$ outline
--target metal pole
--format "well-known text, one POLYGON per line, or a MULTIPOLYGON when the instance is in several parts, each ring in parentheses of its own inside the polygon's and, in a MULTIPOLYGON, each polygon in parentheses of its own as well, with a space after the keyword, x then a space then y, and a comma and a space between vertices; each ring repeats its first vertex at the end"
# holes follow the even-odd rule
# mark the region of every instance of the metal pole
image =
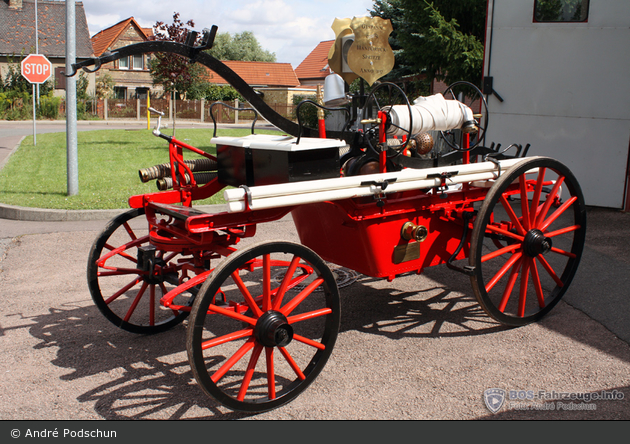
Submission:
POLYGON ((33 133, 33 143, 35 147, 37 143, 36 136, 36 115, 35 96, 35 84, 33 84, 33 133))
MULTIPOLYGON (((39 54, 38 39, 38 11, 37 0, 35 0, 34 7, 35 5, 35 42, 36 54, 39 54)), ((39 84, 37 84, 36 87, 37 105, 39 105, 40 99, 40 93, 39 84)))
MULTIPOLYGON (((33 84, 33 141, 35 147, 37 143, 36 136, 36 100, 39 105, 39 84, 33 84)), ((38 17, 37 0, 35 0, 35 42, 36 54, 39 54, 38 43, 38 17)))
MULTIPOLYGON (((77 144, 77 115, 76 92, 76 79, 74 76, 66 78, 66 121, 67 143, 67 180, 68 196, 72 196, 78 194, 78 167, 77 144)), ((74 0, 66 1, 66 73, 73 72, 72 64, 76 62, 76 27, 75 4, 74 0)))

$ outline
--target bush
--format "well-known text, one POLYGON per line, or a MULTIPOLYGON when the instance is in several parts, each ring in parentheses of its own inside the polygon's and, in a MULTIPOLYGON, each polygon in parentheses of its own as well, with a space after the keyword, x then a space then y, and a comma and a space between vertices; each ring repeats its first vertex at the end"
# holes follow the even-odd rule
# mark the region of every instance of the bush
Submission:
POLYGON ((11 90, 0 93, 0 119, 11 120, 19 120, 28 119, 32 112, 32 108, 28 106, 32 99, 30 94, 26 91, 14 90, 11 90))
MULTIPOLYGON (((301 121, 304 126, 311 128, 318 128, 318 107, 313 104, 308 104, 308 103, 301 106, 299 110, 301 121)), ((293 104, 298 105, 305 100, 311 100, 317 103, 317 99, 315 95, 307 96, 297 95, 293 97, 293 104)), ((297 120, 298 107, 296 106, 293 112, 294 116, 293 117, 297 120)), ((325 110, 325 116, 329 114, 329 112, 325 110)))
POLYGON ((59 110, 61 102, 61 98, 57 97, 40 97, 40 102, 38 112, 38 118, 57 120, 59 117, 59 110))

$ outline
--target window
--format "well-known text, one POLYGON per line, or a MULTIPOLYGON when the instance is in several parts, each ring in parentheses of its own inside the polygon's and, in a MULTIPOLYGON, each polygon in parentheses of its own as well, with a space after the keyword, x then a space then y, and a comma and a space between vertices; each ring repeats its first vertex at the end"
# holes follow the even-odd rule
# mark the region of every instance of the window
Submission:
POLYGON ((117 99, 126 99, 127 97, 127 87, 121 87, 115 86, 114 89, 114 98, 117 99))
POLYGON ((61 89, 65 90, 66 88, 66 78, 64 74, 62 73, 65 71, 65 67, 56 67, 55 70, 55 89, 61 89))
POLYGON ((136 88, 135 93, 136 91, 136 99, 139 99, 146 100, 149 93, 149 88, 143 87, 139 88, 136 88))
POLYGON ((118 60, 118 68, 126 70, 129 69, 129 59, 128 57, 124 57, 118 60))
POLYGON ((534 22, 586 22, 588 18, 589 0, 535 0, 534 13, 534 22))
POLYGON ((143 70, 144 68, 144 60, 143 55, 136 55, 129 57, 132 59, 132 63, 133 63, 132 69, 137 70, 143 70))

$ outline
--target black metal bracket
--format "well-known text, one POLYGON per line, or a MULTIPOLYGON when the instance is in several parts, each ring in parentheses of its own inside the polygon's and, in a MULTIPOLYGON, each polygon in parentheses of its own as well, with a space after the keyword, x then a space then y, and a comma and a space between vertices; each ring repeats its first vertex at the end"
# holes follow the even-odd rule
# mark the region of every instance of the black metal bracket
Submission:
POLYGON ((385 179, 381 181, 367 181, 361 182, 360 186, 375 186, 376 188, 380 188, 380 192, 377 192, 374 196, 375 200, 377 201, 377 205, 379 208, 385 205, 383 198, 384 196, 384 192, 390 183, 396 182, 397 178, 391 178, 389 179, 385 179))
POLYGON ((317 107, 327 111, 343 111, 347 113, 347 119, 344 125, 344 129, 347 127, 350 120, 350 112, 347 108, 341 107, 327 107, 321 104, 309 99, 301 101, 296 108, 296 112, 298 123, 298 132, 296 144, 299 144, 302 133, 303 126, 301 117, 300 113, 300 109, 304 104, 309 103, 317 107))
POLYGON ((463 267, 459 267, 453 264, 453 263, 465 244, 468 235, 469 227, 469 220, 478 213, 475 211, 467 211, 462 214, 464 222, 462 237, 458 246, 455 251, 448 260, 446 264, 448 268, 470 276, 474 275, 476 270, 474 266, 467 265, 463 267))
POLYGON ((212 103, 209 110, 211 118, 213 122, 214 128, 213 133, 213 137, 216 137, 217 131, 217 123, 213 113, 213 108, 218 105, 222 105, 232 110, 241 111, 251 111, 254 113, 254 117, 251 128, 251 134, 254 134, 255 125, 258 119, 258 112, 253 108, 241 107, 237 108, 220 101, 212 103))
MULTIPOLYGON (((304 126, 301 130, 299 125, 281 115, 263 101, 259 94, 245 82, 242 78, 226 65, 204 50, 211 48, 218 27, 214 26, 209 30, 205 30, 199 46, 187 46, 186 44, 167 41, 150 41, 134 44, 120 48, 110 53, 105 53, 101 57, 89 59, 72 65, 73 71, 68 77, 75 75, 81 69, 99 64, 100 66, 127 56, 161 52, 177 54, 197 63, 203 64, 225 80, 240 93, 243 98, 264 118, 270 123, 281 130, 293 136, 317 137, 318 131, 304 126)), ((327 131, 327 137, 340 139, 350 143, 355 137, 352 132, 344 131, 327 131)))
POLYGON ((504 99, 494 90, 493 85, 493 77, 489 76, 487 76, 483 78, 483 94, 485 95, 489 95, 491 94, 495 96, 500 102, 504 102, 504 99))
POLYGON ((448 172, 428 174, 427 178, 440 178, 440 184, 437 188, 437 191, 441 193, 441 198, 445 198, 447 197, 444 193, 448 188, 446 181, 452 177, 458 174, 458 171, 451 171, 453 172, 448 172))
POLYGON ((382 192, 383 191, 387 188, 390 183, 393 183, 397 181, 397 178, 388 178, 390 179, 385 179, 381 181, 365 181, 360 184, 362 186, 375 185, 373 186, 380 188, 382 192))

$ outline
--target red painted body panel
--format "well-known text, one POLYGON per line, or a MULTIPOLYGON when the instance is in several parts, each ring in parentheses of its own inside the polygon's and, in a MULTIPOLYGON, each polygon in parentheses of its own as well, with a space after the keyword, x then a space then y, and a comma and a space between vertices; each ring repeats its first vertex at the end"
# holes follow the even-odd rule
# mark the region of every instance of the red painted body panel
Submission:
MULTIPOLYGON (((298 206, 291 211, 301 242, 318 253, 325 260, 352 269, 369 276, 393 279, 396 275, 412 271, 420 272, 426 267, 444 264, 456 250, 460 242, 463 231, 463 221, 447 218, 441 208, 414 210, 424 205, 415 206, 407 200, 408 211, 392 211, 388 213, 387 206, 395 207, 395 199, 389 199, 387 204, 381 210, 375 202, 367 206, 360 204, 358 198, 335 202, 325 202, 298 206), (417 241, 407 241, 401 237, 402 226, 407 222, 425 226, 428 230, 428 236, 419 246, 419 258, 400 262, 395 260, 394 252, 397 247, 402 248, 417 241), (364 215, 366 210, 372 209, 377 217, 353 217, 353 208, 357 210, 362 207, 364 215)), ((468 241, 456 259, 464 259, 468 256, 469 246, 468 241)), ((418 197, 418 201, 431 200, 433 196, 418 197)))

